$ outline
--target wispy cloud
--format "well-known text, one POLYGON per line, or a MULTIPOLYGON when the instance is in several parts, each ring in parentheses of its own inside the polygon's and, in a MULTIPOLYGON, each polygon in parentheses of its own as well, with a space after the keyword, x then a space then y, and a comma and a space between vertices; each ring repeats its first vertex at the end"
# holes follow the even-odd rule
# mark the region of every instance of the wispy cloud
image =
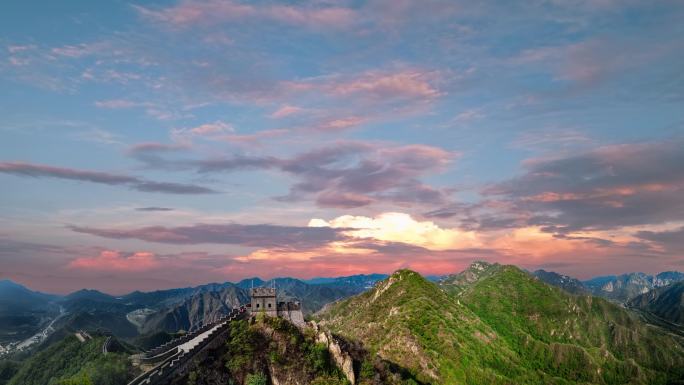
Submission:
POLYGON ((278 119, 283 118, 301 113, 301 112, 305 110, 301 108, 296 106, 287 105, 283 105, 275 111, 270 115, 271 118, 278 119))
POLYGON ((140 15, 148 19, 169 24, 176 27, 185 28, 193 26, 210 26, 253 19, 264 21, 272 21, 295 26, 317 29, 345 28, 351 26, 355 17, 355 11, 349 8, 327 5, 318 6, 314 5, 290 5, 243 3, 234 1, 222 1, 210 0, 208 1, 185 1, 171 7, 160 9, 153 9, 140 6, 134 6, 140 15))
POLYGON ((135 209, 136 211, 153 212, 163 212, 172 211, 175 209, 166 207, 151 206, 147 206, 149 207, 140 207, 135 209))
POLYGON ((57 167, 45 165, 20 162, 2 162, 0 165, 0 173, 12 174, 17 176, 39 178, 46 177, 79 181, 110 185, 120 185, 127 186, 132 189, 145 192, 155 192, 173 194, 208 194, 218 192, 211 189, 197 185, 166 182, 161 182, 151 181, 127 175, 102 172, 57 167))
POLYGON ((171 131, 171 136, 175 141, 183 143, 191 141, 193 137, 207 137, 216 138, 216 137, 233 133, 235 130, 231 124, 218 120, 214 122, 201 124, 193 127, 176 128, 171 131))
POLYGON ((74 231, 113 239, 138 239, 152 242, 176 244, 201 244, 205 243, 238 245, 258 247, 307 248, 317 246, 344 239, 341 230, 329 228, 323 228, 273 225, 267 224, 250 225, 232 224, 197 224, 197 225, 178 227, 168 227, 158 226, 129 229, 95 228, 76 226, 69 227, 74 231))

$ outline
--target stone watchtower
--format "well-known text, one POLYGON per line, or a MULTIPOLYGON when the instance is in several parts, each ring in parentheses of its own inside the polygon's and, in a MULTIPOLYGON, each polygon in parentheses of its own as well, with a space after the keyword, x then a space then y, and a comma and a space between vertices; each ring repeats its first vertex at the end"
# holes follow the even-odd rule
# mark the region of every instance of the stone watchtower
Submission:
POLYGON ((275 317, 277 316, 277 311, 276 288, 259 287, 251 289, 251 312, 254 314, 261 312, 265 313, 267 315, 275 317))

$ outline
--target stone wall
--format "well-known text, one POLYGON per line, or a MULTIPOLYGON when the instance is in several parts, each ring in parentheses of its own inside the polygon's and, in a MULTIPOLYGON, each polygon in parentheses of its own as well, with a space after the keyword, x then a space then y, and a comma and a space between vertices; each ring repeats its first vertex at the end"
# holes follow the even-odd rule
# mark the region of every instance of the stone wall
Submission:
MULTIPOLYGON (((212 331, 207 337, 195 346, 189 352, 185 353, 178 347, 174 347, 165 353, 171 355, 163 360, 162 363, 130 382, 129 385, 138 385, 143 384, 156 385, 167 384, 169 379, 183 375, 195 365, 196 359, 201 359, 207 356, 209 350, 215 349, 225 342, 230 332, 231 321, 242 318, 247 314, 246 309, 242 308, 229 316, 225 317, 218 323, 222 323, 221 326, 212 331)), ((141 361, 145 359, 144 357, 136 357, 141 361)))

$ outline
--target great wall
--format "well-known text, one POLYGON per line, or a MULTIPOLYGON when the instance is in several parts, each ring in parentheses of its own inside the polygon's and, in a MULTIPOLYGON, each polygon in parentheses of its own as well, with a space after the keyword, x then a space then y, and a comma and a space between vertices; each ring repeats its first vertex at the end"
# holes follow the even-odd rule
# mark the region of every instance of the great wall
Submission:
MULTIPOLYGON (((203 354, 225 342, 230 331, 231 322, 260 313, 270 316, 284 318, 301 327, 305 325, 300 302, 278 302, 275 288, 252 288, 250 303, 232 310, 226 315, 197 329, 141 354, 136 354, 130 357, 134 365, 144 372, 127 385, 158 385, 168 383, 170 379, 187 373, 194 359, 201 359, 203 354)), ((110 339, 108 339, 103 347, 103 353, 106 354, 110 339)))
POLYGON ((196 331, 162 345, 145 353, 132 356, 133 364, 143 369, 144 373, 132 380, 128 385, 148 384, 149 385, 166 383, 172 377, 184 374, 193 358, 200 356, 203 351, 217 346, 225 340, 226 335, 230 330, 231 321, 244 318, 247 313, 247 308, 243 306, 233 310, 227 315, 212 323, 206 325, 196 331))

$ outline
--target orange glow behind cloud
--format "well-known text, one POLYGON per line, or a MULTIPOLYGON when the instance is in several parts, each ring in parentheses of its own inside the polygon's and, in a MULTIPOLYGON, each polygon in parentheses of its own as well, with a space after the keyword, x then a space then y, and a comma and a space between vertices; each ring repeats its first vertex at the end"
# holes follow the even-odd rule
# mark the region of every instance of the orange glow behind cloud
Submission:
POLYGON ((457 272, 474 259, 489 259, 500 262, 518 264, 523 266, 540 265, 566 260, 570 257, 579 259, 593 255, 604 255, 615 250, 602 248, 590 239, 609 239, 616 243, 625 245, 633 239, 626 234, 609 234, 598 232, 585 232, 558 238, 536 226, 488 232, 481 232, 442 227, 432 221, 418 221, 406 213, 388 212, 372 217, 344 215, 330 220, 311 219, 308 226, 350 229, 344 233, 352 238, 347 241, 332 242, 323 247, 305 250, 260 249, 237 259, 242 262, 275 262, 282 263, 306 276, 321 275, 316 271, 325 265, 325 270, 339 271, 336 275, 344 273, 362 273, 376 271, 386 272, 394 269, 408 267, 426 274, 444 274, 457 272), (407 246, 404 252, 381 248, 390 244, 407 246))

